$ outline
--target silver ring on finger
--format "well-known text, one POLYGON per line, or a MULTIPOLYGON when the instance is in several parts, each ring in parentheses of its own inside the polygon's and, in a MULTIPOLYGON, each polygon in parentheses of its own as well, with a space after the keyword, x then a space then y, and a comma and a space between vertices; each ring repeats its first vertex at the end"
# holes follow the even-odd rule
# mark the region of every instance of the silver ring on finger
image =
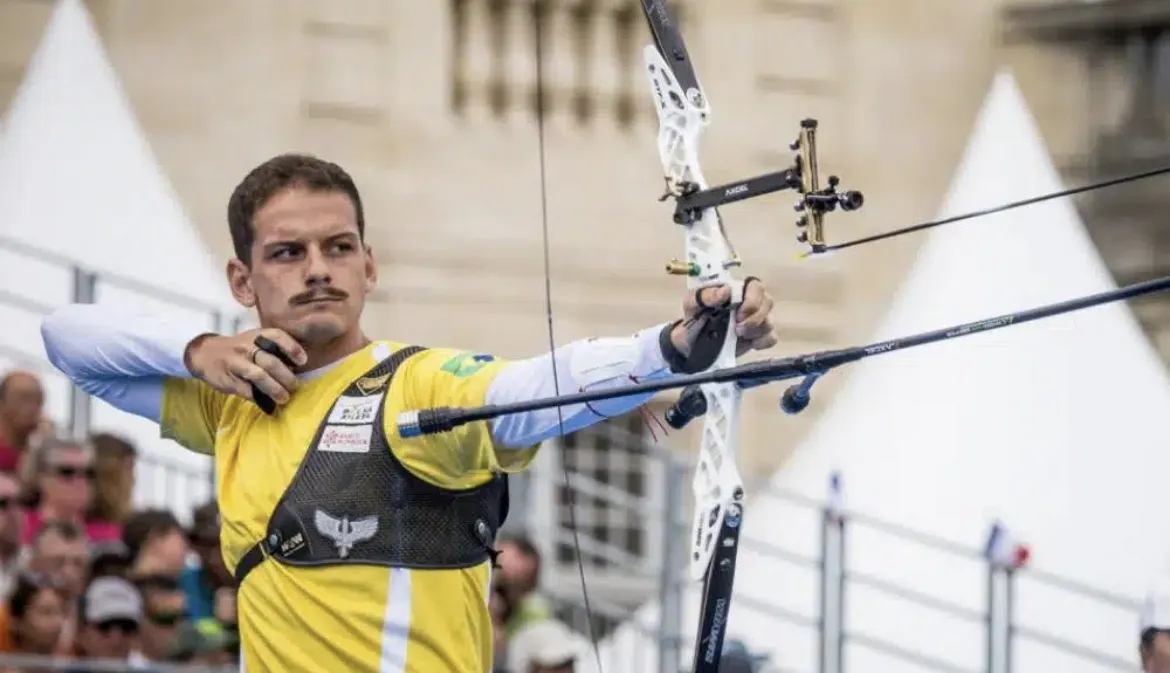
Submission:
POLYGON ((251 353, 249 358, 252 363, 259 366, 256 359, 261 350, 258 346, 253 346, 251 353))

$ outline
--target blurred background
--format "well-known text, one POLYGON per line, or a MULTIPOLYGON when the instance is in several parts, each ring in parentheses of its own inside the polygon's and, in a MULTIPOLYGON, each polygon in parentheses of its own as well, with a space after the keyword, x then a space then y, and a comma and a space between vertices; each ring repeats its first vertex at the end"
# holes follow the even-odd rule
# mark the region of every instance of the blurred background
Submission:
MULTIPOLYGON (((371 335, 521 358, 548 349, 540 191, 546 187, 555 341, 631 332, 674 314, 681 283, 660 271, 684 246, 666 205, 640 48, 651 39, 635 0, 0 0, 0 377, 0 538, 0 569, 10 597, 0 629, 1 670, 64 670, 38 655, 229 665, 235 648, 233 591, 219 568, 211 463, 159 438, 151 425, 92 402, 49 367, 39 340, 39 317, 67 302, 134 304, 168 315, 179 329, 235 331, 254 324, 227 296, 222 270, 231 250, 224 214, 229 191, 252 166, 281 151, 311 151, 347 167, 362 188, 381 283, 365 314, 371 335), (76 613, 77 597, 100 578, 128 579, 146 602, 118 648, 87 648, 83 634, 102 625, 76 613), (547 131, 543 177, 536 116, 535 15, 543 22, 547 131), (61 617, 43 629, 26 617, 41 600, 61 617), (76 526, 46 527, 48 513, 71 509, 76 526)), ((806 413, 785 417, 768 389, 746 395, 738 462, 749 485, 749 506, 728 633, 747 670, 801 673, 924 671, 1111 671, 1137 668, 1138 603, 1168 561, 1164 450, 1170 418, 1170 299, 1158 296, 902 355, 828 376, 806 413)), ((723 0, 672 2, 714 113, 701 150, 706 177, 715 184, 788 167, 799 119, 819 118, 822 169, 866 194, 865 209, 828 218, 830 243, 1170 163, 1170 3, 1165 0, 723 0)), ((1166 180, 1153 179, 810 261, 798 261, 790 194, 726 206, 723 217, 748 273, 765 278, 776 298, 782 354, 836 347, 969 320, 1157 277, 1170 267, 1166 180)), ((699 587, 685 572, 696 427, 669 434, 635 414, 554 442, 517 485, 497 613, 503 645, 536 620, 552 619, 601 641, 602 671, 689 671, 699 587), (585 613, 568 515, 575 502, 591 612, 585 613)), ((664 394, 650 406, 659 417, 671 400, 664 394)))

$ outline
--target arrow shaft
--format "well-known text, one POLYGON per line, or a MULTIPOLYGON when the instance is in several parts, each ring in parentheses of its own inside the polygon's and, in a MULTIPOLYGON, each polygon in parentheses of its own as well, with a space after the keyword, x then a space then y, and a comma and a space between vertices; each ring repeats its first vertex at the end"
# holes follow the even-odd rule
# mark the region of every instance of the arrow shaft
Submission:
MULTIPOLYGON (((788 379, 799 378, 812 374, 822 374, 835 367, 869 357, 994 330, 1164 291, 1170 290, 1170 275, 1108 291, 1007 314, 862 346, 759 361, 728 368, 687 375, 679 375, 603 390, 583 392, 506 404, 459 409, 446 408, 432 411, 447 415, 440 427, 419 429, 424 434, 442 431, 468 423, 492 419, 507 415, 582 404, 703 384, 736 382, 744 389, 788 379)), ((400 431, 410 434, 410 428, 403 428, 403 423, 416 424, 418 415, 425 412, 411 412, 400 419, 400 431)))

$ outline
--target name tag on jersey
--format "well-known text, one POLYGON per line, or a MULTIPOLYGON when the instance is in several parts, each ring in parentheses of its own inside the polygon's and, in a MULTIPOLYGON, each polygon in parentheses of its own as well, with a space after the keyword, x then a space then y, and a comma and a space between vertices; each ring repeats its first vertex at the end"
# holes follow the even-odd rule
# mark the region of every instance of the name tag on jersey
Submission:
POLYGON ((322 435, 318 447, 318 451, 352 453, 369 453, 373 428, 372 424, 343 426, 327 425, 322 435))
POLYGON ((349 425, 368 424, 373 422, 384 397, 384 393, 367 397, 340 397, 328 417, 328 424, 345 424, 349 425))

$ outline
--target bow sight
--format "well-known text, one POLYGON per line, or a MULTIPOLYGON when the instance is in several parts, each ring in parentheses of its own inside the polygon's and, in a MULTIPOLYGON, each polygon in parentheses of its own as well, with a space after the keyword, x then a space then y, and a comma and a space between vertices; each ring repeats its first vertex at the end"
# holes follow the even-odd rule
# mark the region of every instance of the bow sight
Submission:
MULTIPOLYGON (((698 221, 704 209, 711 208, 789 189, 796 191, 802 196, 793 207, 799 215, 796 221, 798 242, 809 245, 812 253, 826 252, 822 216, 839 208, 844 211, 855 211, 864 205, 864 195, 858 190, 837 191, 840 180, 836 175, 829 175, 826 186, 821 187, 816 138, 818 120, 809 118, 802 121, 797 139, 788 148, 797 153, 790 168, 704 189, 691 182, 682 182, 671 186, 661 200, 675 198, 674 223, 686 226, 698 221)), ((698 275, 699 270, 693 265, 673 259, 667 266, 667 272, 676 275, 698 275)))

